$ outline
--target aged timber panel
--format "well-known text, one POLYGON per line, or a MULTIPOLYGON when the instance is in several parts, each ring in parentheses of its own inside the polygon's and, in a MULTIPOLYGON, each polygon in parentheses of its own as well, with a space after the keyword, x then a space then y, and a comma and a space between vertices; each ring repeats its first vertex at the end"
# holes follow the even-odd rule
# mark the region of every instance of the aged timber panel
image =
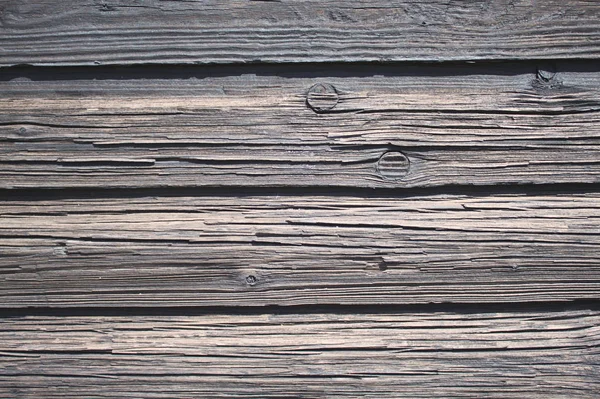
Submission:
POLYGON ((184 68, 174 73, 187 79, 105 79, 49 80, 38 75, 22 76, 11 70, 5 73, 0 101, 0 188, 264 186, 424 187, 455 185, 470 185, 574 183, 596 183, 600 181, 600 141, 597 124, 600 107, 600 74, 593 64, 562 63, 556 73, 531 65, 446 68, 440 66, 396 68, 387 67, 350 69, 346 72, 364 76, 339 76, 335 69, 326 70, 313 77, 297 77, 302 70, 280 71, 274 70, 229 76, 195 76, 193 70, 184 68), (388 152, 404 161, 389 164, 388 152))
POLYGON ((69 0, 64 2, 0 0, 0 397, 15 398, 394 398, 594 398, 600 391, 600 5, 590 0, 361 1, 69 0))
POLYGON ((141 197, 136 198, 62 199, 42 201, 4 201, 0 205, 3 283, 0 287, 0 307, 42 306, 61 307, 100 306, 157 306, 206 305, 241 306, 319 304, 395 304, 441 302, 534 302, 598 298, 600 288, 600 194, 494 195, 487 196, 441 195, 401 198, 330 196, 311 196, 141 197))
POLYGON ((145 63, 310 62, 495 60, 533 59, 598 58, 600 54, 600 6, 597 1, 583 0, 405 1, 376 0, 372 1, 337 0, 225 1, 97 0, 91 1, 3 0, 0 11, 0 65, 30 64, 45 65, 84 65, 145 63))
POLYGON ((77 398, 83 397, 220 398, 260 397, 265 398, 422 398, 443 397, 466 398, 593 398, 600 391, 599 312, 587 310, 568 310, 551 312, 535 310, 527 312, 480 312, 460 314, 446 312, 387 314, 333 314, 329 313, 189 316, 31 317, 0 320, 0 370, 0 396, 12 397, 77 398))

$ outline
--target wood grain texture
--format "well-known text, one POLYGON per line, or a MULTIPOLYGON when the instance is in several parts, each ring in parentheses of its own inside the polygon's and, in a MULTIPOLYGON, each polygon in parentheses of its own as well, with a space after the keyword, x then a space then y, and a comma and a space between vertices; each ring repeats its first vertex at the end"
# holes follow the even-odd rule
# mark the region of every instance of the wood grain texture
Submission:
POLYGON ((298 70, 289 74, 205 76, 178 79, 30 80, 9 75, 0 85, 0 188, 131 187, 275 186, 418 187, 465 185, 580 183, 600 183, 600 138, 597 125, 600 107, 600 73, 591 66, 586 70, 565 67, 550 77, 545 70, 522 66, 467 68, 456 74, 445 74, 443 66, 411 67, 395 72, 393 68, 354 71, 360 76, 343 76, 327 70, 313 77, 297 77, 298 70), (383 154, 400 151, 408 160, 398 173, 378 163, 383 154), (313 109, 307 105, 307 93, 316 86, 333 93, 312 93, 313 109), (337 97, 330 107, 327 96, 337 97))
POLYGON ((440 302, 461 303, 555 301, 598 298, 600 291, 600 194, 586 194, 465 196, 450 195, 398 198, 334 196, 259 196, 107 198, 3 201, 0 205, 0 270, 0 306, 5 308, 36 307, 143 306, 247 306, 315 304, 402 304, 440 302))
POLYGON ((533 0, 455 1, 436 0, 424 2, 379 0, 369 1, 298 0, 266 1, 163 1, 159 0, 129 1, 124 0, 94 1, 3 0, 0 11, 0 65, 30 64, 45 65, 79 65, 157 63, 310 62, 491 60, 589 58, 598 59, 600 54, 600 7, 595 0, 533 0))
POLYGON ((349 397, 356 398, 420 398, 443 397, 470 398, 593 398, 600 389, 600 340, 600 313, 588 310, 476 313, 318 314, 92 317, 26 317, 0 320, 0 393, 3 397, 40 398, 118 397, 123 398, 238 398, 242 397, 285 398, 349 397))
POLYGON ((573 399, 598 397, 600 387, 600 2, 589 0, 358 1, 304 0, 96 0, 86 1, 0 0, 0 398, 271 398, 452 398, 573 399))

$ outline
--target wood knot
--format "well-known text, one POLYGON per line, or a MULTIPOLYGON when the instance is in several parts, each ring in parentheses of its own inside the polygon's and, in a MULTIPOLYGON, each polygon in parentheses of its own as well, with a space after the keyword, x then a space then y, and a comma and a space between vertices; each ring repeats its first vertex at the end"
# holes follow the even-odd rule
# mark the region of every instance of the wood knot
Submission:
POLYGON ((21 137, 30 137, 34 135, 35 135, 33 131, 29 131, 28 129, 24 127, 20 127, 17 131, 17 135, 21 137))
POLYGON ((399 180, 406 176, 410 167, 410 161, 403 153, 396 151, 384 153, 377 163, 377 172, 383 177, 390 180, 399 180))
POLYGON ((106 3, 102 3, 99 8, 100 11, 105 12, 111 12, 116 11, 116 7, 113 6, 106 3))
POLYGON ((307 105, 314 111, 318 113, 328 111, 334 108, 339 103, 339 94, 333 85, 326 83, 319 83, 312 86, 307 93, 307 105))
POLYGON ((246 283, 251 286, 254 286, 258 281, 258 279, 253 275, 248 275, 245 279, 246 283))
POLYGON ((66 243, 58 243, 56 247, 54 247, 53 252, 54 255, 58 257, 64 257, 68 255, 68 251, 67 248, 66 243))
POLYGON ((558 78, 557 74, 556 69, 553 65, 545 65, 537 67, 536 77, 532 84, 534 88, 541 89, 554 89, 558 88, 562 86, 562 81, 558 78))
POLYGON ((538 68, 537 73, 537 78, 542 81, 547 82, 548 82, 554 78, 556 74, 556 71, 547 69, 542 69, 538 68))

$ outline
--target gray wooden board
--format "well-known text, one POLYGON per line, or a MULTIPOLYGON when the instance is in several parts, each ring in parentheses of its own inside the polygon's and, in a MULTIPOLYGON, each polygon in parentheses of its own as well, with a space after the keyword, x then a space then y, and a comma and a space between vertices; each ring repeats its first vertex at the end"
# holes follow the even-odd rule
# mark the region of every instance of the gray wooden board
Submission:
POLYGON ((521 67, 503 73, 501 68, 468 69, 457 75, 444 75, 442 67, 427 67, 419 74, 409 68, 407 73, 376 75, 338 76, 330 71, 314 77, 248 74, 178 79, 112 79, 40 80, 10 75, 0 83, 0 188, 23 188, 103 187, 108 188, 231 186, 415 187, 511 184, 600 183, 600 135, 598 130, 600 73, 593 69, 570 68, 568 63, 555 74, 542 69, 526 71, 521 67), (406 163, 396 160, 380 164, 383 154, 399 151, 406 155, 406 163))
POLYGON ((36 316, 0 319, 0 396, 22 398, 94 398, 98 397, 141 398, 232 398, 249 397, 272 398, 421 398, 444 397, 469 398, 594 398, 600 390, 599 312, 589 310, 562 310, 557 312, 537 311, 513 311, 464 313, 428 312, 345 314, 286 314, 170 316, 93 316, 53 317, 36 316))
POLYGON ((145 306, 246 306, 314 304, 399 304, 441 302, 529 302, 597 299, 600 291, 600 197, 597 193, 582 194, 524 195, 438 195, 400 198, 337 196, 242 196, 105 198, 37 200, 8 200, 0 202, 0 306, 5 308, 34 307, 145 306))
POLYGON ((30 64, 45 65, 80 65, 158 63, 213 63, 359 61, 418 61, 598 58, 600 54, 600 5, 594 0, 545 0, 445 1, 336 0, 226 1, 97 0, 91 1, 3 0, 0 10, 0 65, 30 64))
POLYGON ((593 398, 600 392, 600 311, 600 64, 600 2, 581 0, 408 1, 206 0, 22 1, 0 0, 0 398, 329 398, 593 398))

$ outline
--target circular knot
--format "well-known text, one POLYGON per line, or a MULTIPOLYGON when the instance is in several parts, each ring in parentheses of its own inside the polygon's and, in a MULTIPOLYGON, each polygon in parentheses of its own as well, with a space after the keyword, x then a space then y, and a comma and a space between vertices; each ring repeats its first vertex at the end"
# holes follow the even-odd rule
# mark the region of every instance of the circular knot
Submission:
POLYGON ((391 151, 382 155, 377 164, 377 170, 382 177, 392 180, 397 180, 401 179, 407 175, 410 167, 410 161, 404 154, 398 151, 391 151))
POLYGON ((339 103, 339 94, 333 85, 326 83, 317 83, 310 88, 307 94, 307 105, 317 113, 328 111, 334 108, 339 103))

